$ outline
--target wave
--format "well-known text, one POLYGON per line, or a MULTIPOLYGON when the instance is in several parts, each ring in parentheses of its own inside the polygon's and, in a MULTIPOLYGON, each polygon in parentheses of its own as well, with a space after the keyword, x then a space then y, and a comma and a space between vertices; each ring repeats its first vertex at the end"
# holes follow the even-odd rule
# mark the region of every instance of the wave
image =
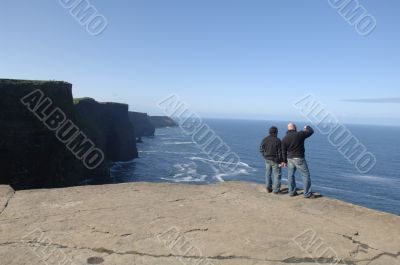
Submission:
POLYGON ((364 192, 351 191, 347 190, 329 187, 316 185, 313 185, 313 187, 315 187, 321 190, 329 190, 335 193, 336 194, 344 193, 356 195, 358 197, 366 197, 373 198, 378 200, 382 200, 398 203, 400 202, 397 200, 390 199, 385 197, 368 194, 367 194, 364 192))
POLYGON ((190 157, 189 159, 193 161, 200 161, 205 163, 210 166, 213 171, 214 171, 214 175, 211 176, 211 180, 212 179, 219 182, 223 182, 231 177, 242 176, 248 176, 258 170, 243 162, 239 162, 238 166, 232 171, 226 172, 224 172, 219 169, 219 165, 230 165, 233 163, 227 162, 223 162, 207 158, 194 156, 195 157, 190 157))
POLYGON ((164 180, 169 182, 180 183, 191 182, 191 183, 195 182, 199 183, 203 183, 204 181, 205 180, 189 177, 191 176, 187 176, 187 177, 180 178, 178 179, 174 177, 170 178, 162 177, 159 179, 164 180))
MULTIPOLYGON (((228 165, 233 163, 229 162, 223 162, 216 160, 209 159, 200 157, 190 157, 189 159, 193 160, 194 161, 199 160, 197 161, 211 162, 213 164, 221 164, 225 165, 228 164, 228 165)), ((237 165, 242 166, 251 169, 256 170, 250 166, 246 163, 242 162, 238 162, 240 163, 237 165)))
POLYGON ((246 176, 251 175, 251 173, 244 169, 240 169, 233 172, 223 173, 219 173, 213 176, 213 178, 214 178, 220 181, 220 182, 224 182, 225 180, 225 178, 239 176, 246 176))
POLYGON ((175 142, 167 142, 163 144, 168 145, 180 145, 191 144, 195 144, 197 143, 192 141, 190 142, 181 142, 177 141, 175 142))
POLYGON ((144 153, 144 154, 148 153, 152 153, 167 154, 185 155, 195 155, 198 153, 190 152, 181 152, 165 151, 156 150, 154 151, 139 151, 139 153, 144 153))
POLYGON ((175 182, 204 182, 207 177, 207 175, 201 174, 199 174, 197 170, 197 165, 193 162, 189 162, 191 163, 178 163, 174 165, 174 167, 177 172, 170 178, 162 178, 160 179, 167 180, 171 180, 175 182))
MULTIPOLYGON (((233 171, 229 172, 223 172, 217 167, 212 164, 208 163, 207 164, 211 169, 211 173, 210 170, 205 170, 206 174, 203 173, 204 169, 202 167, 200 172, 197 164, 193 161, 188 163, 177 163, 173 166, 174 168, 174 175, 170 177, 165 177, 159 178, 166 181, 181 182, 190 182, 207 183, 224 182, 226 178, 229 179, 230 177, 241 176, 247 176, 251 175, 249 168, 240 167, 233 171)), ((197 158, 197 160, 207 161, 208 159, 201 158, 197 158)))
POLYGON ((342 174, 343 177, 347 177, 363 181, 369 182, 388 183, 393 183, 400 184, 400 179, 395 179, 387 177, 378 176, 372 175, 362 175, 346 174, 342 174))

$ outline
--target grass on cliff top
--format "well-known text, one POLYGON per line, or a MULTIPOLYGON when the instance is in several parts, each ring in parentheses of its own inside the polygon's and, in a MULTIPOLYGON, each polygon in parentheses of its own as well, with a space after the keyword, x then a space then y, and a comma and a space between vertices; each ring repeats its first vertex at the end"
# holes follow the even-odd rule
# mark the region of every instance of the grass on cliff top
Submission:
POLYGON ((54 83, 55 84, 61 84, 59 83, 65 84, 69 84, 69 83, 64 81, 48 80, 49 81, 41 80, 31 80, 13 79, 1 79, 0 77, 0 85, 37 85, 50 84, 54 83))
POLYGON ((74 105, 78 104, 82 101, 86 101, 87 100, 92 101, 96 101, 92 98, 88 97, 84 97, 82 98, 75 98, 73 99, 73 103, 74 105))
POLYGON ((109 105, 122 106, 126 106, 129 104, 114 102, 99 102, 92 98, 88 97, 85 97, 81 98, 74 98, 73 100, 73 104, 75 105, 80 103, 84 101, 90 101, 95 102, 101 105, 109 105))

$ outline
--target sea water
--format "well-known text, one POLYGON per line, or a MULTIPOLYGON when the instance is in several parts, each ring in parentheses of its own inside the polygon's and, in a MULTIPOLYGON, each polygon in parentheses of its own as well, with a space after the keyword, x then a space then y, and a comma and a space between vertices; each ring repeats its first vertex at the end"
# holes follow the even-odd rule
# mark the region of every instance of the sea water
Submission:
MULTIPOLYGON (((270 126, 277 126, 279 130, 279 137, 283 138, 286 133, 286 122, 231 120, 208 119, 204 122, 223 140, 240 159, 240 163, 233 172, 227 173, 221 170, 219 166, 220 161, 210 158, 199 146, 196 142, 179 127, 158 129, 154 138, 144 138, 144 142, 138 144, 140 158, 130 162, 114 164, 112 168, 112 182, 133 182, 137 181, 154 182, 166 182, 196 184, 208 184, 226 181, 247 181, 259 183, 265 183, 265 165, 263 157, 259 154, 259 147, 270 126)), ((326 196, 363 206, 400 215, 400 179, 398 167, 400 163, 400 127, 369 126, 363 125, 346 125, 352 134, 377 158, 376 166, 366 174, 360 173, 334 146, 329 143, 327 136, 317 132, 306 141, 306 156, 311 173, 313 191, 318 192, 326 196)), ((283 169, 283 184, 287 179, 287 169, 283 169)), ((301 189, 301 176, 297 174, 296 181, 301 189)), ((303 128, 306 123, 299 123, 298 127, 303 128)))

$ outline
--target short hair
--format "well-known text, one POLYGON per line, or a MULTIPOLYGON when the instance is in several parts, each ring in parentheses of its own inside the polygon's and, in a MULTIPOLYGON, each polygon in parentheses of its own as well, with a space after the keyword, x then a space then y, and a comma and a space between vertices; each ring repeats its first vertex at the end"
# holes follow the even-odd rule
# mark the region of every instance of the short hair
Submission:
POLYGON ((278 133, 278 128, 274 126, 272 127, 270 127, 269 132, 270 135, 275 135, 275 137, 278 133))

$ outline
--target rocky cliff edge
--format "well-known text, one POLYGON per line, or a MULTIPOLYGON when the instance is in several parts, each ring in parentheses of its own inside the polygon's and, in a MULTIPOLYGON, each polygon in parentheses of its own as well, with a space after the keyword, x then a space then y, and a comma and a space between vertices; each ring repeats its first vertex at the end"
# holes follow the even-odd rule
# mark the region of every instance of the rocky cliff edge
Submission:
POLYGON ((134 264, 175 265, 179 264, 216 265, 245 265, 324 264, 395 265, 400 264, 400 216, 375 211, 327 198, 308 200, 299 197, 279 196, 266 193, 262 185, 247 183, 229 182, 212 185, 191 185, 136 183, 112 185, 77 187, 59 189, 18 191, 14 195, 7 186, 0 189, 0 205, 8 204, 0 216, 0 263, 12 265, 67 264, 134 264))

